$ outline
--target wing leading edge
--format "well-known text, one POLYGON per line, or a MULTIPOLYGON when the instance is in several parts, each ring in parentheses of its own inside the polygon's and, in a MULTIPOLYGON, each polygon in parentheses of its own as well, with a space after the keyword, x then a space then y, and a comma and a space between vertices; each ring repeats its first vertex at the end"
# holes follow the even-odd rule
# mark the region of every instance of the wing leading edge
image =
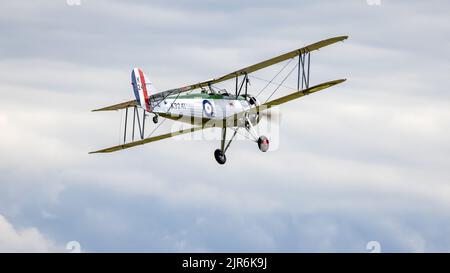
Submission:
POLYGON ((136 106, 138 105, 136 100, 133 100, 117 104, 110 106, 98 109, 92 110, 92 112, 103 111, 110 111, 123 109, 136 106))

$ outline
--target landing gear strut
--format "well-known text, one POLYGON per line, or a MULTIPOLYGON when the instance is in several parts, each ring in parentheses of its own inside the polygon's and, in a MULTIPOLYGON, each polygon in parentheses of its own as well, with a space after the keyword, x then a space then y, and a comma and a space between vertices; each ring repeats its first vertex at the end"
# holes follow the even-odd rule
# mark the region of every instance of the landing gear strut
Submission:
POLYGON ((225 154, 230 145, 237 133, 237 130, 239 129, 234 130, 234 134, 233 135, 226 145, 225 146, 226 138, 226 128, 225 126, 222 130, 221 149, 216 149, 214 153, 214 156, 217 162, 222 165, 225 164, 226 160, 226 156, 225 154))
POLYGON ((258 145, 258 148, 263 152, 267 152, 269 148, 269 139, 265 136, 263 135, 257 138, 255 129, 254 128, 252 125, 252 124, 248 117, 246 117, 245 128, 253 137, 258 145))

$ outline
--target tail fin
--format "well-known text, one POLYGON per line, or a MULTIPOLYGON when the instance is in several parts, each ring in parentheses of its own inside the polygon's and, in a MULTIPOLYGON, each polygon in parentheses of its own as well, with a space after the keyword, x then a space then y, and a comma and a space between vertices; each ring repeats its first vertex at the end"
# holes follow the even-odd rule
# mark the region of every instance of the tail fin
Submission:
POLYGON ((155 88, 154 87, 142 70, 142 69, 138 68, 134 68, 131 75, 134 94, 139 105, 144 109, 150 112, 152 111, 151 107, 151 103, 149 100, 149 96, 155 94, 156 92, 155 88))

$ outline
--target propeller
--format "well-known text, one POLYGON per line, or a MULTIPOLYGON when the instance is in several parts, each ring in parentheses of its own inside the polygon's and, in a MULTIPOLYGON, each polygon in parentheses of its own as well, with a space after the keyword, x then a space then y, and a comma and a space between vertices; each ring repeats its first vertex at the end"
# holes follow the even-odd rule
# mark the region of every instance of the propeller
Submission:
POLYGON ((281 118, 281 113, 279 111, 275 111, 271 109, 269 109, 264 111, 263 111, 259 113, 260 117, 260 120, 263 117, 268 119, 268 121, 274 121, 278 123, 280 123, 279 122, 281 118))

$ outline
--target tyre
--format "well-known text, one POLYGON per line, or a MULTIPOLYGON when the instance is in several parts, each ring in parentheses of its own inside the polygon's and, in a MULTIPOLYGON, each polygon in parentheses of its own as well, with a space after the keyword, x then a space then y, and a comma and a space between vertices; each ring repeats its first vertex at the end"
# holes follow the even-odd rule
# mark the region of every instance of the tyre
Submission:
POLYGON ((268 138, 264 136, 260 136, 258 139, 258 148, 263 152, 267 152, 267 151, 269 148, 269 142, 268 138))
POLYGON ((226 156, 225 155, 222 151, 223 150, 217 149, 216 149, 214 153, 215 158, 218 163, 222 165, 225 164, 226 160, 226 156))

